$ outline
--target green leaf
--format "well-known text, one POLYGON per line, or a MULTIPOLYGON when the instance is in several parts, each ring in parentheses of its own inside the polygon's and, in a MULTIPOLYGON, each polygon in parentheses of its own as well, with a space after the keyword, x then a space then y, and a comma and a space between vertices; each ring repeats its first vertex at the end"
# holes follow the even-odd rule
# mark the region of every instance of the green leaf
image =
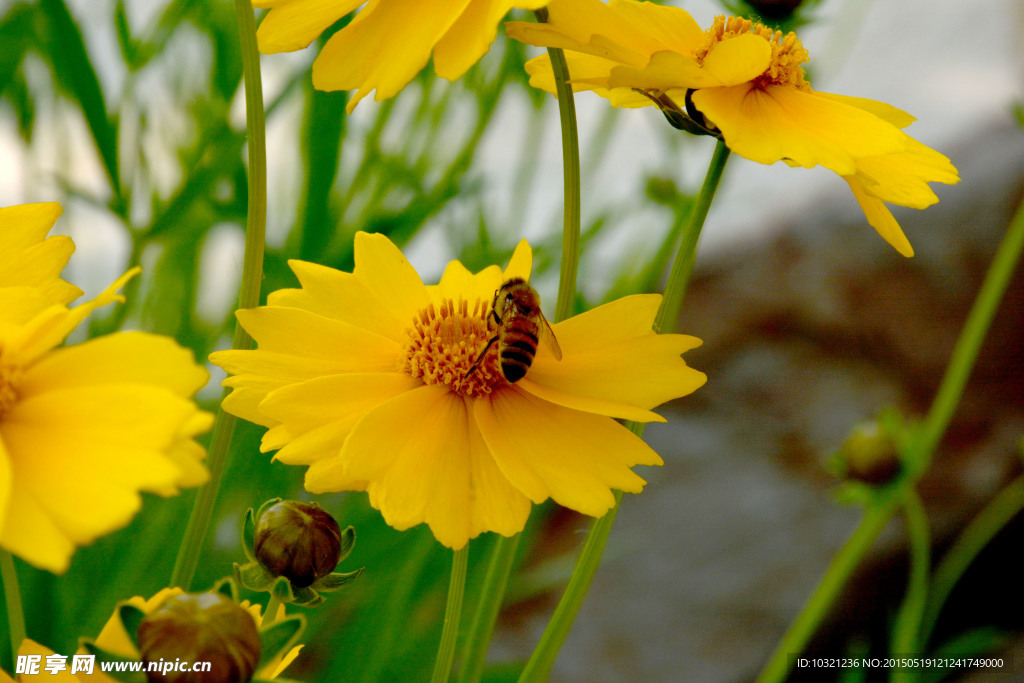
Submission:
POLYGON ((301 615, 291 615, 276 622, 259 633, 262 653, 257 669, 261 668, 278 656, 284 654, 294 646, 305 629, 307 620, 301 615))
POLYGON ((40 0, 41 16, 47 29, 42 37, 43 47, 53 68, 55 81, 80 106, 96 146, 115 197, 120 197, 117 145, 117 119, 108 115, 101 85, 84 42, 81 32, 63 0, 40 0))
POLYGON ((326 592, 337 590, 355 581, 363 572, 365 568, 361 568, 353 572, 343 573, 332 573, 318 580, 315 585, 315 590, 326 592))
POLYGON ((138 647, 137 634, 142 620, 146 617, 146 613, 136 606, 129 604, 123 604, 118 607, 118 615, 129 637, 136 648, 138 647))
POLYGON ((341 532, 340 540, 339 563, 348 557, 354 546, 356 538, 354 527, 350 526, 341 532))

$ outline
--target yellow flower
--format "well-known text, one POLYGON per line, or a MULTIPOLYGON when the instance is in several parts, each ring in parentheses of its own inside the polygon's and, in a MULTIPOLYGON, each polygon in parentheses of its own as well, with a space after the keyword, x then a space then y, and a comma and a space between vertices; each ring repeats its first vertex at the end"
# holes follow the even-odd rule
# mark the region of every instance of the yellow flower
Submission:
POLYGON ((63 211, 59 203, 38 203, 0 208, 0 287, 25 286, 38 288, 49 301, 66 304, 83 294, 80 289, 60 279, 59 275, 74 250, 74 245, 70 237, 64 236, 45 237, 63 211))
MULTIPOLYGON (((506 25, 510 36, 534 45, 566 48, 573 90, 592 90, 621 108, 656 104, 671 117, 683 117, 721 137, 732 152, 767 165, 781 160, 794 167, 824 166, 841 176, 849 185, 872 227, 901 254, 912 257, 914 251, 885 203, 921 209, 939 201, 928 182, 958 183, 958 173, 946 157, 901 132, 915 118, 889 105, 877 101, 813 91, 800 65, 810 60, 806 51, 794 33, 784 35, 744 19, 719 17, 706 32, 682 9, 629 0, 553 0, 548 8, 548 24, 512 22, 506 25)), ((555 92, 549 57, 543 55, 527 63, 533 86, 555 92)))
POLYGON ((289 262, 302 287, 270 293, 267 306, 237 312, 240 322, 259 344, 258 350, 216 352, 210 360, 233 374, 223 384, 234 388, 223 404, 226 411, 270 428, 262 440, 263 451, 280 449, 275 457, 283 463, 309 465, 304 486, 313 493, 363 489, 389 525, 401 530, 426 522, 442 544, 457 549, 485 530, 511 536, 523 528, 532 503, 548 499, 594 517, 604 514, 614 503, 611 488, 638 493, 646 483, 629 468, 663 462, 644 442, 612 418, 664 422, 651 408, 697 389, 707 378, 686 365, 679 354, 700 344, 693 336, 655 334, 651 327, 661 296, 639 295, 624 298, 551 326, 563 356, 559 362, 542 343, 526 376, 513 384, 506 381, 498 362, 498 344, 493 344, 477 370, 469 372, 494 333, 487 323, 495 290, 511 277, 529 278, 533 254, 524 239, 505 270, 493 265, 473 275, 459 261, 450 262, 439 284, 426 287, 398 249, 383 235, 357 233, 355 241, 355 268, 351 274, 300 261, 289 262))
MULTIPOLYGON (((543 7, 550 0, 434 0, 430 2, 409 2, 405 0, 370 0, 351 22, 330 38, 313 64, 313 85, 320 90, 357 90, 347 107, 350 113, 362 98, 375 89, 377 101, 393 97, 426 65, 432 54, 436 73, 450 81, 459 78, 487 52, 496 35, 498 22, 511 8, 536 9, 543 7)), ((331 25, 363 4, 366 0, 251 0, 254 7, 271 9, 257 31, 259 50, 265 54, 295 51, 304 48, 331 25)))
POLYGON ((191 438, 209 428, 213 416, 198 409, 190 397, 208 380, 208 372, 194 362, 192 355, 169 338, 138 332, 117 332, 68 347, 56 348, 95 308, 124 299, 115 292, 139 270, 133 268, 92 301, 71 309, 48 298, 46 290, 33 287, 0 287, 0 546, 34 565, 58 573, 66 570, 74 549, 127 524, 141 505, 140 490, 167 496, 177 494, 179 487, 200 485, 209 476, 201 463, 205 451, 191 438))
MULTIPOLYGON (((68 670, 52 674, 45 670, 46 658, 55 654, 53 650, 26 637, 19 646, 18 655, 41 655, 40 672, 35 675, 19 675, 18 680, 42 680, 72 683, 87 681, 94 683, 118 683, 116 679, 101 671, 101 667, 96 664, 91 675, 81 672, 71 675, 71 658, 67 660, 68 670)), ((113 612, 94 642, 98 648, 128 660, 139 660, 139 652, 120 619, 118 606, 113 612)), ((148 615, 161 606, 167 599, 184 594, 181 588, 164 588, 148 599, 136 595, 125 602, 136 607, 148 615)), ((298 655, 303 645, 292 647, 284 656, 278 656, 255 672, 254 678, 265 680, 276 678, 298 655)), ((251 604, 246 600, 239 604, 252 615, 258 628, 263 624, 262 609, 259 604, 251 604)), ((8 674, 0 670, 0 683, 14 683, 8 674)), ((279 605, 276 619, 281 620, 285 615, 285 605, 279 605)), ((80 646, 76 655, 85 655, 89 651, 80 646)))

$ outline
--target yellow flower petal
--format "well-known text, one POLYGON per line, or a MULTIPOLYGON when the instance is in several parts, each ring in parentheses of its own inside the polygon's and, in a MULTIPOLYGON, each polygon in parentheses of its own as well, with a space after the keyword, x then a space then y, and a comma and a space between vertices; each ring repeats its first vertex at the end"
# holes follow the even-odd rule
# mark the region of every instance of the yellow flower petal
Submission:
POLYGON ((359 232, 355 235, 353 275, 362 281, 395 319, 407 326, 420 309, 429 304, 429 297, 420 277, 398 248, 384 235, 359 232))
MULTIPOLYGON (((2 433, 0 433, 0 532, 5 528, 9 507, 9 501, 13 485, 13 479, 12 466, 7 448, 4 442, 2 433)), ((2 544, 2 533, 0 533, 0 546, 2 544)))
POLYGON ((768 86, 765 90, 739 85, 731 87, 702 89, 694 92, 693 100, 698 109, 721 130, 730 149, 743 157, 762 163, 771 164, 781 160, 803 167, 823 166, 842 175, 850 175, 856 172, 856 159, 905 151, 904 135, 895 126, 861 109, 810 93, 782 86, 768 86))
POLYGON ((858 160, 856 177, 861 182, 866 193, 884 201, 921 210, 937 202, 938 198, 928 185, 929 182, 940 182, 953 185, 959 181, 958 172, 946 157, 911 138, 906 137, 907 152, 858 160))
MULTIPOLYGON (((285 447, 286 451, 278 454, 277 458, 294 465, 296 452, 307 450, 302 445, 294 443, 286 446, 286 440, 294 439, 325 425, 332 425, 331 443, 340 446, 353 425, 370 410, 400 394, 420 386, 420 382, 403 373, 366 373, 334 375, 316 378, 302 383, 285 386, 270 393, 259 406, 260 411, 280 424, 274 430, 280 430, 284 438, 265 437, 261 448, 265 451, 285 447)), ((315 459, 332 454, 328 450, 315 459)))
MULTIPOLYGON (((629 88, 620 88, 610 89, 606 87, 610 70, 616 66, 616 62, 586 54, 566 51, 565 56, 570 76, 570 85, 574 92, 589 90, 602 97, 608 99, 613 106, 630 108, 652 106, 652 101, 647 97, 629 88)), ((545 54, 528 61, 525 66, 527 72, 530 76, 530 85, 556 95, 556 88, 549 55, 545 54)))
POLYGON ((690 56, 671 51, 662 51, 652 54, 648 64, 641 68, 618 66, 611 70, 607 85, 614 88, 636 88, 652 90, 662 90, 700 88, 737 85, 757 77, 766 69, 771 59, 771 48, 768 42, 759 36, 748 34, 722 43, 700 63, 690 56))
POLYGON ((142 270, 137 267, 125 273, 94 299, 70 309, 62 305, 51 306, 40 313, 22 327, 17 333, 7 338, 5 349, 13 355, 21 365, 29 364, 58 345, 95 309, 113 302, 122 302, 125 298, 116 292, 129 280, 142 270))
POLYGON ((268 7, 273 8, 260 24, 256 34, 260 52, 267 54, 299 50, 306 47, 326 29, 344 16, 358 7, 364 0, 297 0, 292 2, 262 3, 253 2, 254 7, 268 7))
POLYGON ((640 492, 645 482, 628 468, 636 464, 661 465, 662 459, 640 439, 610 418, 573 410, 549 403, 513 386, 474 403, 474 413, 482 435, 502 472, 514 486, 536 503, 550 497, 560 504, 591 516, 601 516, 615 504, 611 488, 631 492, 640 492))
POLYGON ((900 129, 907 127, 917 119, 913 116, 889 104, 865 98, 815 91, 816 96, 833 100, 843 104, 861 109, 890 123, 900 129))
POLYGON ((135 382, 161 386, 179 396, 192 396, 209 381, 209 373, 195 362, 192 352, 182 347, 169 337, 133 331, 102 336, 73 346, 55 350, 33 365, 31 371, 19 381, 19 394, 26 399, 55 385, 66 388, 110 383, 135 382))
POLYGON ((665 421, 649 409, 668 401, 693 392, 705 383, 706 375, 687 366, 679 355, 699 345, 701 340, 689 336, 673 334, 657 335, 650 329, 661 300, 660 295, 636 295, 614 301, 555 325, 553 330, 563 351, 563 359, 558 361, 542 351, 537 356, 527 376, 518 383, 521 388, 541 398, 574 409, 638 421, 665 421))
POLYGON ((848 183, 856 199, 866 216, 870 225, 875 228, 879 235, 898 251, 903 256, 912 257, 914 253, 913 249, 893 215, 881 200, 870 196, 865 192, 862 184, 856 177, 848 176, 844 178, 848 183))
POLYGON ((277 307, 259 307, 261 308, 239 310, 236 315, 244 328, 257 342, 262 350, 288 354, 329 361, 341 371, 356 372, 392 371, 397 365, 401 348, 397 342, 362 328, 301 309, 277 307))
POLYGON ((367 4, 346 27, 334 34, 324 47, 313 65, 313 84, 319 90, 356 90, 347 106, 350 113, 359 101, 373 90, 378 101, 395 95, 426 65, 435 46, 465 9, 470 0, 435 0, 429 3, 405 3, 376 0, 367 4))
POLYGON ((69 673, 71 664, 70 660, 65 660, 68 668, 52 673, 46 669, 46 657, 57 654, 53 650, 25 637, 18 649, 18 656, 36 655, 41 657, 39 673, 34 675, 20 674, 18 681, 47 681, 55 683, 80 683, 80 677, 69 673))
POLYGON ((389 314, 383 304, 364 282, 352 274, 316 264, 291 259, 288 264, 301 282, 301 289, 285 289, 272 292, 267 299, 267 306, 300 308, 363 328, 402 343, 406 338, 405 329, 408 325, 408 320, 400 320, 389 314))
POLYGON ((0 287, 19 286, 37 287, 42 290, 43 295, 53 303, 65 304, 82 295, 80 289, 60 279, 59 275, 74 250, 74 245, 70 238, 65 236, 45 237, 63 211, 59 203, 47 202, 0 208, 0 287))
POLYGON ((0 531, 0 546, 36 567, 60 574, 67 570, 75 546, 49 516, 48 512, 42 508, 34 497, 24 488, 19 486, 12 489, 7 503, 8 513, 3 527, 0 531))
POLYGON ((440 76, 453 81, 459 78, 488 51, 496 36, 498 22, 515 5, 514 0, 471 0, 446 33, 437 41, 433 55, 435 72, 440 76))

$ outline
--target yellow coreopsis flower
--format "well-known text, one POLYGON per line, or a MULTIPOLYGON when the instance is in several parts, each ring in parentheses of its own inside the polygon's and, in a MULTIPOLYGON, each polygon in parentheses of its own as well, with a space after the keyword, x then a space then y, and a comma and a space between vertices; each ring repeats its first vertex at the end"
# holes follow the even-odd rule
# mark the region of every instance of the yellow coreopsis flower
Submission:
MULTIPOLYGON (((548 7, 548 24, 509 22, 508 35, 533 45, 565 48, 573 90, 592 90, 620 107, 659 106, 667 115, 683 119, 722 138, 732 152, 767 165, 781 160, 794 167, 824 166, 841 176, 849 185, 868 220, 881 236, 903 255, 913 256, 913 249, 885 203, 921 209, 939 201, 928 182, 957 183, 958 173, 949 160, 901 131, 916 119, 899 109, 878 101, 813 91, 801 67, 810 57, 794 33, 785 34, 738 17, 718 17, 706 32, 682 9, 633 0, 553 0, 548 7)), ((533 86, 555 92, 549 56, 543 54, 527 63, 533 86)))
POLYGON ((201 485, 208 475, 202 461, 205 450, 191 438, 211 427, 212 415, 199 410, 191 398, 209 379, 206 370, 195 363, 191 353, 166 337, 138 332, 118 332, 64 348, 56 348, 95 308, 124 299, 115 292, 139 270, 133 268, 92 301, 73 308, 54 302, 46 290, 35 287, 0 287, 0 546, 36 566, 63 573, 76 546, 84 545, 128 523, 141 504, 140 490, 167 496, 176 494, 180 487, 201 485))
MULTIPOLYGON (((313 64, 313 85, 322 91, 356 90, 348 104, 349 113, 369 91, 377 90, 374 98, 378 101, 395 96, 433 57, 435 70, 439 76, 452 80, 459 78, 486 53, 496 36, 498 23, 512 8, 539 9, 550 0, 434 0, 430 2, 409 2, 405 0, 370 0, 349 23, 330 38, 313 64)), ((254 7, 271 9, 258 28, 257 37, 260 51, 266 54, 295 51, 306 47, 327 28, 363 4, 366 0, 251 0, 254 7)))
POLYGON ((351 274, 300 261, 289 262, 302 287, 273 292, 264 307, 238 311, 239 321, 258 343, 259 349, 214 352, 210 360, 233 374, 223 384, 234 388, 223 404, 226 411, 269 428, 261 445, 283 463, 309 465, 304 486, 313 493, 363 489, 389 525, 402 530, 426 522, 442 544, 457 549, 484 531, 511 535, 523 529, 532 504, 548 499, 591 516, 601 516, 615 504, 611 489, 639 493, 645 482, 629 468, 662 463, 658 455, 613 417, 641 421, 665 421, 650 409, 699 388, 707 378, 684 363, 680 354, 699 345, 697 338, 675 334, 656 335, 651 328, 661 296, 631 295, 551 326, 562 360, 541 342, 526 375, 513 383, 507 380, 499 360, 500 343, 488 344, 495 332, 491 304, 497 289, 510 278, 529 278, 533 254, 524 239, 504 270, 494 265, 473 275, 459 261, 450 262, 439 284, 426 287, 398 249, 383 235, 357 233, 355 240, 355 268, 351 274))

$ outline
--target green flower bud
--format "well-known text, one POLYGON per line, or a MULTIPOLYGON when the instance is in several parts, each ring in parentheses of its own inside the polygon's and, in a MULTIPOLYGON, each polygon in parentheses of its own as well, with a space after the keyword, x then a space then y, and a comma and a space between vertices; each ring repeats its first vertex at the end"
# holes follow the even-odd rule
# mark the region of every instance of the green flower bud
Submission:
POLYGON ((296 588, 307 588, 320 578, 330 575, 341 560, 342 543, 340 527, 333 517, 321 509, 318 504, 298 501, 282 501, 265 510, 257 521, 253 552, 257 560, 274 576, 285 576, 296 588))
POLYGON ((222 593, 198 593, 172 597, 142 620, 137 631, 138 646, 143 662, 161 664, 160 670, 147 672, 147 681, 165 683, 243 683, 250 680, 260 660, 261 652, 260 637, 253 616, 222 593), (211 662, 211 671, 174 671, 170 665, 179 661, 190 666, 197 662, 211 662))
POLYGON ((872 421, 855 425, 837 453, 845 478, 861 481, 878 487, 892 481, 901 470, 901 464, 896 447, 890 434, 880 427, 878 422, 872 421))
POLYGON ((802 3, 802 0, 746 0, 747 4, 751 6, 762 18, 774 21, 781 21, 789 18, 799 7, 802 3))

